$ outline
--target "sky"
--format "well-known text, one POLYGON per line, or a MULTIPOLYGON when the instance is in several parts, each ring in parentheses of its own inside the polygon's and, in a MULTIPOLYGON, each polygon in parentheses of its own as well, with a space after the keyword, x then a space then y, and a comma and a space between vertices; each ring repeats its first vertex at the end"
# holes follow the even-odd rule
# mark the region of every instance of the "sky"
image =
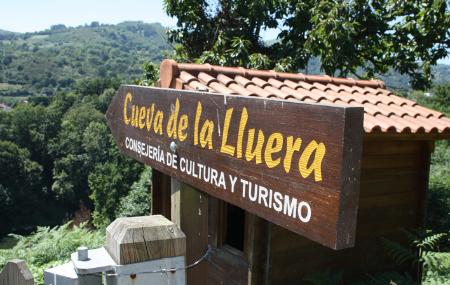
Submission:
MULTIPOLYGON (((105 24, 116 24, 125 21, 143 21, 148 23, 159 22, 164 26, 171 27, 176 26, 176 19, 170 17, 165 14, 162 0, 53 0, 0 0, 0 29, 17 32, 31 32, 44 30, 55 24, 63 24, 67 26, 77 26, 87 24, 96 21, 105 24)), ((262 36, 266 40, 270 40, 276 38, 276 31, 266 31, 262 36)), ((450 64, 450 56, 438 62, 440 63, 450 64)))
POLYGON ((52 0, 0 0, 0 29, 17 32, 32 32, 46 29, 55 24, 63 24, 67 26, 77 26, 87 24, 96 21, 105 24, 116 24, 125 21, 143 21, 148 23, 159 22, 165 26, 175 26, 176 20, 166 15, 163 9, 163 0, 52 0))

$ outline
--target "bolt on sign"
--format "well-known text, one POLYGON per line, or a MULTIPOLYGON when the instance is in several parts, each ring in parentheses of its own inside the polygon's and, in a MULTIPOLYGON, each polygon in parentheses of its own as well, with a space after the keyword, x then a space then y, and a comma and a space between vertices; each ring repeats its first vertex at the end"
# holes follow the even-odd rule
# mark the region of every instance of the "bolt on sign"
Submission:
POLYGON ((363 109, 359 107, 345 107, 303 103, 289 101, 167 89, 132 86, 122 86, 113 100, 106 114, 109 125, 122 153, 216 197, 331 248, 338 249, 352 247, 354 243, 359 194, 359 181, 363 125, 363 109))

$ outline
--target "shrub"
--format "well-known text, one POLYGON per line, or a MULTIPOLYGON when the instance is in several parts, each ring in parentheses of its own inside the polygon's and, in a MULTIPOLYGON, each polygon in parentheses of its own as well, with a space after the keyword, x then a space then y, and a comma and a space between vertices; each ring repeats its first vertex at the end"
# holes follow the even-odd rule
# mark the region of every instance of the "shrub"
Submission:
POLYGON ((35 233, 29 236, 9 235, 17 239, 17 243, 12 249, 0 250, 0 268, 3 268, 8 261, 14 259, 21 259, 25 261, 32 272, 35 280, 36 285, 43 285, 43 270, 68 262, 70 259, 70 254, 75 251, 79 246, 86 246, 90 248, 96 248, 104 245, 105 236, 103 231, 93 231, 88 229, 85 224, 76 227, 72 227, 70 222, 66 224, 52 228, 46 227, 39 227, 35 233))

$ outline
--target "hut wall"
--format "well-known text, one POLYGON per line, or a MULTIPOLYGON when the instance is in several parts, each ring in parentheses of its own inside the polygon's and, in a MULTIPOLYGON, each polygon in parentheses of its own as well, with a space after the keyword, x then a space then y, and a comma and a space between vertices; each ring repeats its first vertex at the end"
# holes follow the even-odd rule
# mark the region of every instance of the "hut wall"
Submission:
POLYGON ((402 240, 401 228, 409 228, 421 226, 424 220, 425 196, 428 180, 430 153, 430 142, 424 141, 397 141, 375 140, 366 138, 363 145, 360 197, 356 238, 356 247, 336 252, 280 227, 269 223, 268 243, 269 247, 268 277, 267 284, 302 284, 301 278, 314 272, 321 273, 328 268, 332 270, 344 270, 345 274, 360 275, 386 269, 392 265, 381 243, 381 237, 393 240, 402 240))

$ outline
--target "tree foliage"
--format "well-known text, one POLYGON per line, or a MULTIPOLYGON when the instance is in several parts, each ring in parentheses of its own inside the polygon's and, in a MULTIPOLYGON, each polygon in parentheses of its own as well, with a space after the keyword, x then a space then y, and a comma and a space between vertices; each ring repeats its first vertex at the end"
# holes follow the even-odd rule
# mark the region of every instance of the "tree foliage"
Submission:
POLYGON ((411 97, 420 104, 427 106, 433 109, 438 110, 450 117, 450 84, 448 81, 447 83, 434 86, 426 92, 416 91, 412 92, 411 97))
POLYGON ((123 217, 142 216, 150 214, 150 194, 149 196, 151 181, 151 174, 152 176, 151 168, 146 167, 142 173, 138 181, 133 184, 128 194, 120 199, 119 206, 116 212, 116 217, 123 217))
POLYGON ((95 204, 93 215, 93 223, 98 228, 104 228, 110 224, 116 217, 116 212, 120 202, 120 199, 128 194, 130 190, 130 186, 139 176, 143 169, 142 165, 135 163, 128 159, 118 157, 119 160, 125 160, 119 165, 122 167, 117 167, 118 163, 113 162, 109 162, 102 164, 98 164, 94 170, 89 176, 89 186, 92 193, 90 197, 95 204))
POLYGON ((146 61, 142 66, 143 72, 142 76, 135 81, 136 85, 147 86, 154 86, 156 82, 159 78, 159 66, 152 62, 151 62, 146 61))
MULTIPOLYGON (((52 225, 61 223, 63 219, 72 218, 81 205, 93 211, 94 225, 102 228, 115 219, 121 199, 129 194, 132 185, 140 176, 144 166, 121 155, 106 123, 104 114, 121 81, 115 79, 101 78, 89 78, 81 80, 75 84, 75 92, 60 93, 52 97, 41 97, 47 100, 31 100, 27 103, 20 103, 8 112, 0 111, 0 182, 0 218, 4 221, 0 225, 0 237, 7 232, 29 232, 37 224, 52 225)), ((146 78, 149 72, 145 70, 142 76, 146 78)), ((155 67, 151 62, 146 65, 155 67)))
POLYGON ((275 68, 288 71, 294 71, 307 68, 309 60, 318 56, 321 61, 321 69, 328 75, 346 76, 350 74, 360 77, 369 78, 388 72, 390 68, 403 74, 409 75, 413 87, 427 87, 431 81, 431 66, 436 64, 437 60, 446 57, 450 44, 450 14, 447 0, 438 0, 398 1, 394 0, 372 1, 338 1, 332 0, 308 1, 274 0, 252 1, 164 0, 167 15, 177 18, 177 27, 169 32, 169 40, 180 45, 176 49, 176 56, 187 60, 225 65, 237 65, 258 68, 275 68), (265 29, 280 29, 276 42, 270 45, 262 40, 261 35, 265 29))

